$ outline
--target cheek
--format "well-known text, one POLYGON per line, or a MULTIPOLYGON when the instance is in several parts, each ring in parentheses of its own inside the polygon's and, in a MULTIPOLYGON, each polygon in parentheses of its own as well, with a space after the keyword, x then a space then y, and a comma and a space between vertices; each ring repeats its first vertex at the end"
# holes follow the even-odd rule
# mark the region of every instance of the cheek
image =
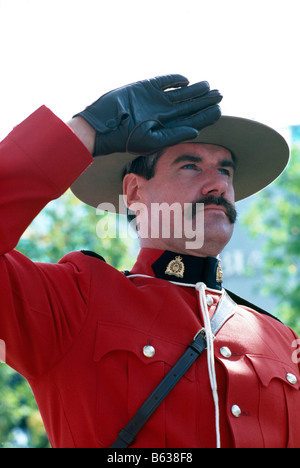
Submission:
POLYGON ((166 203, 171 204, 174 202, 179 202, 182 198, 182 193, 180 187, 176 187, 175 184, 169 184, 165 182, 157 183, 153 182, 150 186, 149 184, 147 188, 143 194, 143 198, 146 204, 155 203, 166 203))
POLYGON ((232 181, 230 184, 229 182, 226 190, 225 195, 226 200, 232 204, 234 207, 235 203, 235 192, 234 187, 232 183, 232 181))
POLYGON ((235 207, 235 192, 233 187, 232 187, 229 194, 229 200, 231 204, 235 207))

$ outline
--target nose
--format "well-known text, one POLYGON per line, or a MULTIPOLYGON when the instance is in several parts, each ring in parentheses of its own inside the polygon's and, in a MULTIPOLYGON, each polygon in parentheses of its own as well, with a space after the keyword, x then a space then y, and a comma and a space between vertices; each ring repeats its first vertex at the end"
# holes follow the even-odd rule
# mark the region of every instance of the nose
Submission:
POLYGON ((216 170, 210 170, 212 171, 207 171, 204 178, 204 182, 202 185, 201 192, 202 196, 212 195, 217 196, 224 196, 229 186, 227 178, 219 172, 214 171, 216 170))

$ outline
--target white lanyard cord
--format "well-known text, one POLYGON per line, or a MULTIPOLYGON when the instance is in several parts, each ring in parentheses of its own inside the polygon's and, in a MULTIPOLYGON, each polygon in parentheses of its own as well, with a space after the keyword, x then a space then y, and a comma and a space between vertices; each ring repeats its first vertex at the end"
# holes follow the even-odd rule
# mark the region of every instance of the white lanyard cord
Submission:
POLYGON ((199 294, 200 308, 202 312, 203 316, 204 325, 206 334, 207 350, 207 359, 209 376, 212 393, 215 409, 215 420, 216 440, 216 444, 217 448, 221 448, 220 431, 219 404, 219 399, 218 395, 216 373, 215 369, 214 346, 214 337, 211 328, 211 323, 208 311, 206 300, 206 285, 203 283, 197 283, 195 287, 199 294))
MULTIPOLYGON (((220 426, 219 403, 219 399, 218 395, 216 373, 215 369, 214 346, 214 336, 211 329, 211 324, 208 310, 206 300, 206 291, 207 287, 204 283, 200 282, 196 284, 182 283, 170 281, 173 284, 186 287, 190 287, 194 288, 198 292, 198 296, 200 305, 200 309, 202 312, 205 331, 206 335, 207 349, 207 360, 209 377, 215 409, 215 420, 216 440, 216 444, 217 448, 221 448, 220 426)), ((141 277, 150 278, 154 279, 154 277, 146 275, 138 274, 134 274, 132 275, 128 275, 127 278, 141 277)))

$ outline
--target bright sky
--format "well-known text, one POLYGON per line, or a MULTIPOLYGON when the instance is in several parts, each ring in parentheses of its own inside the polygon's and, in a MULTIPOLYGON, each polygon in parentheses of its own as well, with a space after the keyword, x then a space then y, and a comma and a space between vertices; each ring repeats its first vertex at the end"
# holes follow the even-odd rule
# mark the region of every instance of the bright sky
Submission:
POLYGON ((0 138, 4 137, 13 127, 44 103, 65 121, 75 113, 81 110, 105 92, 131 82, 163 74, 180 73, 188 77, 192 83, 203 80, 209 81, 212 88, 218 88, 224 95, 222 106, 223 114, 252 118, 277 128, 300 123, 300 65, 299 50, 300 0, 91 0, 0 0, 0 57, 1 61, 0 88, 0 138))

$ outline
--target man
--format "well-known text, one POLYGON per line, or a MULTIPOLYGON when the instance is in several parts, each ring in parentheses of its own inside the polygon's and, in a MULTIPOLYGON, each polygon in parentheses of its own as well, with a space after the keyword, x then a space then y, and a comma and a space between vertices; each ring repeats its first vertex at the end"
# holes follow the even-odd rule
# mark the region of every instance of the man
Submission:
POLYGON ((222 288, 222 273, 218 255, 231 237, 235 216, 234 202, 261 189, 279 175, 288 161, 288 151, 284 140, 274 131, 254 122, 220 116, 218 104, 222 98, 204 82, 189 86, 187 80, 178 74, 133 84, 105 95, 69 122, 72 131, 43 106, 14 130, 1 145, 1 255, 0 338, 6 343, 6 362, 27 378, 36 397, 52 447, 110 447, 127 424, 184 353, 192 340, 196 349, 199 335, 208 349, 191 366, 148 419, 129 445, 135 447, 294 447, 299 446, 299 367, 292 360, 294 333, 272 317, 234 303, 222 288), (126 204, 136 211, 141 247, 141 252, 130 274, 124 274, 107 265, 99 255, 86 252, 70 253, 56 265, 36 264, 13 250, 21 234, 36 215, 50 200, 59 196, 71 185, 75 195, 94 207, 103 202, 116 206, 122 189, 122 176, 126 204), (152 205, 162 202, 181 210, 183 220, 189 219, 194 230, 199 227, 195 221, 204 203, 203 241, 194 249, 186 247, 191 235, 163 237, 161 229, 155 237, 146 235, 152 223, 152 205), (221 310, 222 320, 216 331, 213 325, 221 310))

